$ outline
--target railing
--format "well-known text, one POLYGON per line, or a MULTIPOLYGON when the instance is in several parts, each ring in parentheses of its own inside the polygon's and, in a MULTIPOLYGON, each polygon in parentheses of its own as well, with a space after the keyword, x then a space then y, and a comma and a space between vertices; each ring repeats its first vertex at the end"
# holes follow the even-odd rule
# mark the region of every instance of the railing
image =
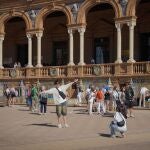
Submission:
POLYGON ((77 77, 81 78, 86 77, 100 77, 119 76, 138 76, 138 75, 142 76, 146 75, 150 75, 150 63, 148 62, 135 62, 137 63, 133 63, 109 64, 94 64, 80 66, 76 65, 74 66, 53 66, 37 68, 36 67, 30 68, 15 68, 17 69, 8 68, 0 69, 0 77, 1 81, 3 79, 27 79, 48 78, 62 78, 77 77))

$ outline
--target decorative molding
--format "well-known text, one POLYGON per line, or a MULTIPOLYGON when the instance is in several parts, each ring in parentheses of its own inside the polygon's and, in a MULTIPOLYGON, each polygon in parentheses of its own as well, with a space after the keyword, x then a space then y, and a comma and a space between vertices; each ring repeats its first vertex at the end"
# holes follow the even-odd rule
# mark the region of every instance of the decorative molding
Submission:
POLYGON ((57 68, 50 68, 49 72, 50 76, 58 76, 58 72, 57 68))
POLYGON ((120 6, 121 4, 122 12, 123 16, 126 16, 126 9, 128 4, 128 0, 119 0, 120 6))
POLYGON ((77 21, 77 15, 80 8, 81 3, 72 3, 74 4, 70 4, 66 6, 70 7, 72 14, 73 14, 74 22, 75 24, 77 21))
POLYGON ((99 75, 101 74, 101 67, 99 66, 94 66, 93 69, 94 74, 98 76, 99 75))
POLYGON ((15 69, 11 69, 13 70, 10 70, 10 75, 13 79, 14 78, 17 76, 17 73, 15 69))
POLYGON ((35 21, 39 11, 41 10, 38 9, 32 9, 28 11, 27 12, 32 22, 33 29, 35 26, 35 21))

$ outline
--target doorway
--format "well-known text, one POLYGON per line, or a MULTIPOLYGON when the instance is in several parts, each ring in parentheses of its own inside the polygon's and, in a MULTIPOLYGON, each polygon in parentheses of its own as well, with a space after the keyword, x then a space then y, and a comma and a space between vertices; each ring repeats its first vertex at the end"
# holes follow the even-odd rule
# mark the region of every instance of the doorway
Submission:
POLYGON ((150 33, 141 33, 140 36, 140 56, 139 57, 140 61, 150 61, 150 33))
POLYGON ((22 67, 25 67, 27 65, 28 61, 28 44, 20 44, 18 45, 17 46, 17 62, 20 62, 22 67))
POLYGON ((53 48, 54 52, 53 63, 54 66, 58 66, 67 65, 68 63, 68 52, 69 54, 68 49, 68 42, 66 41, 57 41, 53 42, 53 48))
POLYGON ((94 41, 94 47, 95 51, 93 52, 95 52, 94 57, 95 55, 95 63, 98 64, 109 63, 110 58, 109 49, 109 39, 108 37, 105 37, 101 38, 95 38, 94 41))

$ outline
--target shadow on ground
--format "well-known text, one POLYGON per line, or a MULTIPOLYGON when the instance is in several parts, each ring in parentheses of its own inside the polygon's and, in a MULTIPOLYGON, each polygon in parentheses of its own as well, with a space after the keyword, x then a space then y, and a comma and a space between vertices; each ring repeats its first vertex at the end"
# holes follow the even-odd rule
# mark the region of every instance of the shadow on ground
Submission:
POLYGON ((57 125, 55 125, 48 123, 32 123, 34 124, 29 124, 26 126, 35 126, 48 127, 57 127, 57 125))

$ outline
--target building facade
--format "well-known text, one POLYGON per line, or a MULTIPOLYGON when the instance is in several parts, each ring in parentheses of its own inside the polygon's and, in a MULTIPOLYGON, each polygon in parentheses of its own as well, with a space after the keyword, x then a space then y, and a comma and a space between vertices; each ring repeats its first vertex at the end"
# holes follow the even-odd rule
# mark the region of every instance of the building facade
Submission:
POLYGON ((0 81, 11 82, 18 82, 21 80, 32 82, 39 79, 41 82, 48 81, 58 78, 65 80, 75 78, 80 78, 82 84, 87 85, 91 82, 96 84, 100 82, 102 84, 107 82, 109 78, 115 83, 121 84, 132 79, 136 84, 149 86, 150 80, 150 66, 149 62, 150 58, 150 1, 148 0, 48 0, 1 0, 0 5, 0 81), (22 67, 21 68, 13 69, 14 62, 20 62, 22 67))

